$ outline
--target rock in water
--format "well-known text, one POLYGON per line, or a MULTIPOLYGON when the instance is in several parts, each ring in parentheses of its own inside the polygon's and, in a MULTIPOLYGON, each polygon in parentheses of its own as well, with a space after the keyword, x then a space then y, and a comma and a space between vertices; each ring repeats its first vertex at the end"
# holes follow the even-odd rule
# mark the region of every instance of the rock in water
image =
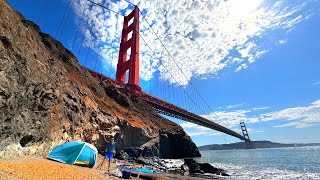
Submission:
POLYGON ((188 172, 189 170, 189 169, 188 165, 184 164, 181 165, 181 170, 185 172, 188 172))
POLYGON ((50 149, 66 141, 79 140, 94 144, 101 153, 105 148, 105 143, 103 139, 103 132, 115 125, 119 126, 124 138, 117 146, 117 151, 126 147, 147 148, 146 154, 160 155, 164 158, 176 158, 196 156, 200 156, 199 150, 180 126, 158 115, 151 107, 134 95, 122 93, 114 86, 109 86, 101 83, 84 68, 79 65, 76 57, 48 34, 41 32, 39 27, 31 21, 27 20, 9 6, 5 0, 0 0, 0 125, 0 157, 27 155, 46 155, 50 149), (167 134, 167 138, 159 138, 159 131, 167 134))
POLYGON ((224 170, 217 168, 214 167, 208 163, 199 163, 200 167, 200 169, 204 171, 205 173, 220 174, 220 172, 221 172, 224 170))
POLYGON ((184 161, 185 165, 184 163, 181 167, 182 170, 187 169, 188 166, 190 173, 208 173, 225 176, 229 176, 223 169, 217 168, 208 163, 197 163, 194 159, 190 158, 185 158, 184 161))

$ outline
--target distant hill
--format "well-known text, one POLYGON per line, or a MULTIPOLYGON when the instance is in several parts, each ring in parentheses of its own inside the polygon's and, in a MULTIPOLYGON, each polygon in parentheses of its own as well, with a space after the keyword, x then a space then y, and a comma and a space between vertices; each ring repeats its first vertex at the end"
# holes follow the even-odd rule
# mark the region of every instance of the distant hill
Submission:
POLYGON ((229 144, 215 144, 202 146, 198 147, 200 151, 211 150, 222 150, 239 149, 258 148, 277 148, 292 147, 311 146, 320 146, 320 143, 308 143, 304 144, 300 143, 296 144, 285 144, 267 141, 252 141, 250 145, 248 145, 244 142, 233 143, 229 144))

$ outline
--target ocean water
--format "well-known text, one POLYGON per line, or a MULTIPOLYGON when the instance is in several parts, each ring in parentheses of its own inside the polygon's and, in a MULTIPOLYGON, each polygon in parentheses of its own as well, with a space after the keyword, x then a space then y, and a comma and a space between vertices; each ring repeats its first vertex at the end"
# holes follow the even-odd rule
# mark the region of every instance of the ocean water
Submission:
POLYGON ((283 179, 320 179, 320 146, 315 146, 311 147, 302 147, 282 148, 260 149, 237 150, 201 151, 202 158, 197 158, 197 162, 206 162, 212 164, 213 166, 225 169, 230 176, 226 179, 276 179, 274 180, 283 179))

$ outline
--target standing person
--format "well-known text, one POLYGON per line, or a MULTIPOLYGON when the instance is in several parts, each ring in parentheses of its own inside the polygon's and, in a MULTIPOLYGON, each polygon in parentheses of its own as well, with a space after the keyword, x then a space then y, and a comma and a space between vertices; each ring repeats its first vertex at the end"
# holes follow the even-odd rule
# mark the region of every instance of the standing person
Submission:
MULTIPOLYGON (((100 165, 100 169, 99 167, 100 171, 103 165, 105 160, 107 159, 108 161, 108 172, 109 172, 111 161, 115 152, 115 147, 116 143, 117 143, 121 140, 116 141, 115 143, 113 135, 110 140, 111 141, 107 141, 104 135, 104 139, 106 143, 106 149, 105 156, 103 160, 97 167, 97 169, 100 165)), ((123 139, 123 135, 120 135, 120 138, 123 139)))

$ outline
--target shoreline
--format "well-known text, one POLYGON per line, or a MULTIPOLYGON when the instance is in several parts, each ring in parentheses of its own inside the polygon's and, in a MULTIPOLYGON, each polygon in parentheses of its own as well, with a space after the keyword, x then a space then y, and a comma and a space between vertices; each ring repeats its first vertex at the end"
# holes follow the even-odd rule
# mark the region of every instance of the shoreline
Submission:
MULTIPOLYGON (((12 180, 19 179, 83 179, 112 179, 117 180, 122 178, 117 177, 107 174, 107 166, 106 162, 101 170, 96 169, 97 165, 103 160, 103 156, 99 155, 97 159, 96 165, 92 168, 82 167, 75 165, 66 164, 58 162, 42 157, 31 157, 26 156, 22 157, 6 158, 0 158, 0 175, 1 179, 8 179, 12 180)), ((209 176, 203 175, 198 175, 198 177, 192 176, 194 175, 186 176, 176 174, 168 173, 165 179, 185 180, 189 179, 194 180, 208 178, 209 180, 209 176)), ((115 162, 111 163, 110 172, 114 171, 117 168, 115 162)), ((210 176, 210 179, 225 179, 224 177, 216 176, 210 176)), ((131 176, 131 179, 141 179, 136 177, 131 176)), ((116 160, 121 161, 122 160, 116 160)))

